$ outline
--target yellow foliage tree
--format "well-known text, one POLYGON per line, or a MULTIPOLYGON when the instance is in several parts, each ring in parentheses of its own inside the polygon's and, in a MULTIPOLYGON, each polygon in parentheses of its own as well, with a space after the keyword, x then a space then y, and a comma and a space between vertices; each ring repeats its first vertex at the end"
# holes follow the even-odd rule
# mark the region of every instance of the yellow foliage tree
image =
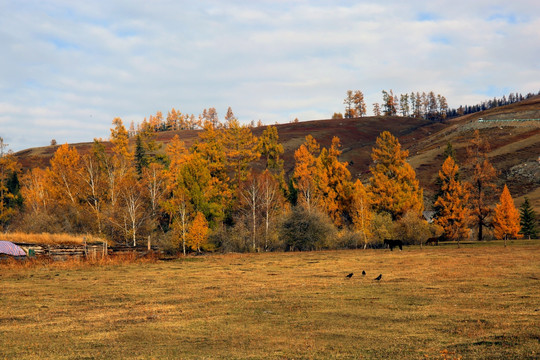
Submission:
POLYGON ((493 222, 495 236, 499 239, 505 239, 505 245, 508 238, 519 238, 523 236, 518 232, 521 230, 519 213, 515 205, 507 186, 505 185, 501 195, 499 204, 495 208, 495 212, 493 222))
POLYGON ((191 249, 195 251, 199 252, 208 245, 208 234, 209 230, 208 223, 205 217, 201 212, 197 212, 193 221, 189 229, 187 236, 187 242, 191 249))
POLYGON ((74 205, 78 204, 77 196, 79 189, 78 183, 79 179, 79 175, 78 173, 80 157, 76 148, 70 148, 67 143, 59 147, 50 161, 50 167, 48 172, 48 176, 51 182, 52 192, 59 202, 68 202, 74 205))
POLYGON ((340 146, 340 141, 338 137, 333 137, 330 149, 323 148, 319 157, 319 180, 317 186, 318 196, 323 210, 326 212, 336 225, 342 225, 342 217, 343 213, 349 205, 352 185, 350 179, 351 175, 347 167, 349 165, 345 162, 340 162, 339 157, 341 154, 340 146))
POLYGON ((468 209, 469 193, 467 189, 458 179, 458 174, 459 168, 452 157, 448 156, 439 172, 439 177, 441 181, 441 194, 437 199, 434 205, 440 210, 437 217, 434 222, 443 228, 443 235, 446 239, 458 242, 458 247, 461 239, 468 237, 470 229, 468 225, 471 219, 470 209, 468 209))
POLYGON ((318 163, 317 156, 319 152, 319 145, 311 135, 307 135, 306 138, 306 142, 300 146, 300 148, 296 150, 294 155, 295 159, 295 166, 293 176, 294 185, 298 193, 298 203, 309 211, 315 206, 317 201, 316 194, 316 179, 318 175, 318 163))
MULTIPOLYGON (((373 216, 371 208, 371 201, 370 196, 365 187, 358 178, 353 186, 352 196, 350 210, 350 216, 351 214, 354 229, 359 233, 364 244, 364 249, 367 247, 368 241, 371 236, 371 224, 373 216)), ((357 243, 355 247, 359 247, 357 243)))
POLYGON ((398 139, 389 132, 385 131, 379 135, 376 141, 376 147, 373 148, 371 156, 374 164, 370 169, 372 176, 370 180, 370 190, 373 194, 373 205, 377 212, 387 212, 391 214, 394 219, 398 219, 410 210, 420 214, 423 210, 423 192, 419 185, 415 172, 411 165, 406 161, 408 154, 408 150, 402 150, 398 139))
POLYGON ((493 211, 490 205, 494 199, 494 194, 495 186, 494 181, 497 175, 496 170, 489 161, 488 156, 490 149, 489 143, 481 137, 477 129, 467 148, 468 162, 469 166, 472 170, 472 175, 470 181, 470 186, 471 198, 470 205, 478 230, 478 241, 483 240, 483 227, 489 226, 489 219, 493 211))

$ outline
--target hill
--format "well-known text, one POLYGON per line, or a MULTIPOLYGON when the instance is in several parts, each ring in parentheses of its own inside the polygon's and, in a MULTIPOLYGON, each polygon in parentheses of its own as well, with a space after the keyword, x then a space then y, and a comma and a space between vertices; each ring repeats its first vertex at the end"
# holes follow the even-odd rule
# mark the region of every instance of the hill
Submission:
MULTIPOLYGON (((409 160, 415 169, 422 186, 425 190, 426 207, 430 207, 436 178, 443 161, 443 152, 449 142, 456 150, 459 163, 464 164, 466 160, 466 146, 476 129, 489 140, 491 147, 490 157, 493 164, 499 172, 499 185, 507 183, 514 198, 521 204, 523 196, 528 196, 535 209, 540 211, 540 121, 513 121, 513 119, 540 119, 540 96, 536 96, 524 101, 456 118, 443 123, 435 123, 422 119, 398 117, 369 117, 334 120, 328 119, 276 125, 284 150, 285 170, 289 173, 294 165, 294 152, 303 142, 306 135, 310 134, 324 146, 329 146, 333 136, 339 137, 342 144, 342 160, 348 161, 352 175, 366 182, 369 177, 370 154, 377 136, 386 129, 398 137, 403 147, 410 152, 409 160)), ((15 154, 23 168, 46 167, 58 146, 48 146, 23 150, 15 154)), ((197 140, 200 131, 195 130, 156 132, 156 140, 165 145, 177 134, 189 146, 197 140)), ((92 143, 73 144, 81 154, 89 150, 92 143)), ((253 128, 254 135, 260 136, 265 127, 253 128)))

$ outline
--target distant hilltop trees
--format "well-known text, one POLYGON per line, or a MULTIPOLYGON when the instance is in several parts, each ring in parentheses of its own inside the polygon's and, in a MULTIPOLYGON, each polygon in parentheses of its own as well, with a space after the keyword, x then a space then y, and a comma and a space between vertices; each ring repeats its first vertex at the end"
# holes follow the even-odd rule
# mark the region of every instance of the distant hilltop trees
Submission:
MULTIPOLYGON (((394 94, 392 90, 382 90, 382 103, 372 103, 374 116, 397 116, 423 118, 427 120, 436 121, 444 121, 449 118, 452 118, 518 102, 531 98, 538 94, 530 93, 524 95, 517 93, 512 93, 499 99, 494 98, 475 105, 462 105, 455 109, 450 109, 445 96, 438 94, 436 95, 434 91, 424 92, 412 92, 409 94, 394 94)), ((343 102, 345 106, 344 113, 334 113, 332 119, 352 118, 366 116, 367 110, 362 91, 358 90, 347 90, 346 96, 343 102)))

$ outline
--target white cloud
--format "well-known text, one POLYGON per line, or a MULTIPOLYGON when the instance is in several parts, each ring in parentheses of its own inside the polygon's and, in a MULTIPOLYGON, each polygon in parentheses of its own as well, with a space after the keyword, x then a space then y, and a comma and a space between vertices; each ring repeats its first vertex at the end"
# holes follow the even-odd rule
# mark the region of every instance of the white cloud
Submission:
POLYGON ((539 47, 540 41, 538 6, 535 1, 507 1, 370 2, 355 4, 344 1, 227 1, 206 0, 197 2, 179 1, 138 2, 124 1, 90 2, 5 2, 1 16, 0 42, 4 50, 0 62, 0 133, 15 150, 47 144, 55 135, 59 142, 91 141, 93 137, 107 138, 112 118, 119 116, 126 122, 139 121, 160 109, 164 114, 173 107, 185 112, 198 114, 206 107, 216 107, 222 116, 229 105, 242 121, 261 120, 266 123, 285 122, 293 119, 326 118, 336 111, 342 111, 342 101, 347 89, 362 89, 369 105, 381 99, 381 89, 393 89, 395 93, 432 90, 446 96, 451 106, 475 102, 508 91, 530 92, 540 89, 539 47))

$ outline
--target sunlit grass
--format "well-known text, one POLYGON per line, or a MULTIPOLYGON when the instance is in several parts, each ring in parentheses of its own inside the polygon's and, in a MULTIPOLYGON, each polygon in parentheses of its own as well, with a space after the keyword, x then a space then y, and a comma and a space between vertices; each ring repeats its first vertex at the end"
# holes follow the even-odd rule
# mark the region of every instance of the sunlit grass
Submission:
POLYGON ((359 250, 292 253, 238 254, 203 256, 164 262, 127 263, 96 266, 83 263, 65 269, 53 264, 0 270, 1 296, 0 305, 4 310, 0 315, 0 357, 37 359, 48 358, 224 358, 278 359, 287 358, 358 358, 389 359, 454 358, 515 359, 538 358, 540 351, 538 319, 540 308, 540 245, 536 242, 519 242, 505 248, 498 245, 486 247, 406 247, 403 252, 384 250, 359 250), (373 280, 379 274, 384 274, 380 283, 373 280), (350 271, 355 273, 351 279, 344 278, 350 271))
POLYGON ((88 243, 102 243, 108 241, 92 235, 75 235, 63 233, 34 233, 12 232, 10 233, 5 233, 1 234, 0 239, 17 243, 39 244, 46 245, 82 245, 85 241, 88 243))

